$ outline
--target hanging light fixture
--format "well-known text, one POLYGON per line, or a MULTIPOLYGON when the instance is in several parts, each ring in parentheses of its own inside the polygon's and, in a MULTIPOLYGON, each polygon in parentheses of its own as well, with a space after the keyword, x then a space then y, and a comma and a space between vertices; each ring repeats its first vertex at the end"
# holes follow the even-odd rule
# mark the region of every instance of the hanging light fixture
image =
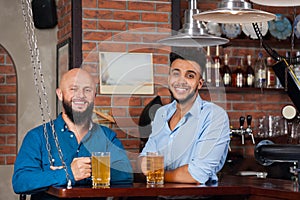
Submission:
POLYGON ((300 6, 300 0, 249 0, 252 2, 256 4, 267 6, 271 6, 286 7, 300 6))
POLYGON ((193 18, 199 20, 208 22, 227 23, 249 23, 262 22, 269 21, 275 19, 275 14, 270 13, 260 10, 252 9, 252 5, 250 3, 246 2, 243 0, 223 0, 218 4, 218 8, 214 10, 202 12, 197 14, 193 15, 193 18))
POLYGON ((225 38, 215 36, 208 34, 208 31, 202 22, 197 20, 193 19, 193 15, 200 13, 200 12, 197 8, 197 0, 189 0, 189 9, 185 11, 184 16, 184 23, 182 29, 179 30, 177 35, 170 36, 170 37, 159 40, 158 43, 169 46, 188 47, 196 47, 211 46, 215 46, 225 44, 229 42, 229 40, 225 38))

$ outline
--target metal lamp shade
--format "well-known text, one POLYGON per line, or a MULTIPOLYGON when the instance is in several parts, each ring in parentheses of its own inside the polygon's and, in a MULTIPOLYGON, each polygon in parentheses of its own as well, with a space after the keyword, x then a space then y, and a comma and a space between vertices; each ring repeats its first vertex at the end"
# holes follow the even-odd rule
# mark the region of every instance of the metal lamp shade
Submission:
POLYGON ((262 22, 269 21, 275 19, 275 14, 269 13, 264 11, 253 9, 252 10, 251 4, 242 0, 223 0, 219 5, 217 9, 209 11, 205 11, 194 15, 193 16, 194 19, 208 22, 227 23, 249 23, 262 22))

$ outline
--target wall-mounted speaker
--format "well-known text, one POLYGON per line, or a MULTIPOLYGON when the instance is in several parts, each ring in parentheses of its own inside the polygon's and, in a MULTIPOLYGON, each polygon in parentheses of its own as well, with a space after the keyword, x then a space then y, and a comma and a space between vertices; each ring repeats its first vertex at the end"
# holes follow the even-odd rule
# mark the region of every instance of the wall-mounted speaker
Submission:
POLYGON ((31 3, 32 7, 33 19, 34 25, 36 28, 43 29, 52 28, 56 26, 57 24, 57 14, 55 0, 33 0, 31 3))

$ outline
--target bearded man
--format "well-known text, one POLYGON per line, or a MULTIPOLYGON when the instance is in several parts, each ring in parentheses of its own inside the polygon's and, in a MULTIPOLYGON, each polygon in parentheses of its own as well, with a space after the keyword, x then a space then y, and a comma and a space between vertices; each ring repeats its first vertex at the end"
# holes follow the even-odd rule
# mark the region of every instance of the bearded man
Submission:
POLYGON ((23 193, 31 195, 31 199, 54 199, 56 198, 44 192, 51 186, 66 186, 68 183, 73 186, 80 185, 91 185, 91 152, 110 152, 111 184, 125 184, 132 183, 133 179, 131 164, 124 149, 122 144, 111 129, 92 122, 92 117, 96 92, 96 84, 92 76, 86 71, 79 68, 75 68, 64 74, 56 91, 57 97, 62 103, 62 112, 54 121, 37 127, 29 131, 26 135, 23 141, 15 162, 12 182, 14 191, 18 194, 23 193))

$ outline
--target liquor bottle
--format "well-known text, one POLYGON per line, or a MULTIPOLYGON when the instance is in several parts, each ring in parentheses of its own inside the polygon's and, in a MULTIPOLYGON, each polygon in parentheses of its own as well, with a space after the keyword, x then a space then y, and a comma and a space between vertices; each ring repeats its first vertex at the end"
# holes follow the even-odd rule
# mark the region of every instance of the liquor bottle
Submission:
POLYGON ((254 87, 255 75, 255 73, 252 67, 251 55, 247 55, 247 66, 245 74, 245 86, 248 87, 254 87))
POLYGON ((205 66, 206 76, 206 83, 209 85, 213 84, 212 83, 212 68, 211 64, 212 65, 210 53, 210 46, 208 46, 207 49, 206 62, 205 66))
POLYGON ((231 86, 231 78, 232 74, 230 69, 228 65, 228 54, 225 54, 224 57, 224 64, 221 69, 220 72, 221 76, 223 80, 223 83, 225 87, 231 86))
POLYGON ((266 64, 264 59, 263 58, 263 54, 260 52, 258 55, 258 59, 256 60, 255 67, 255 87, 260 88, 265 88, 266 86, 266 64))
POLYGON ((269 57, 267 59, 267 88, 274 88, 276 85, 276 76, 274 71, 272 67, 273 63, 272 65, 272 59, 273 58, 269 57))
POLYGON ((220 87, 220 71, 221 61, 219 55, 219 47, 217 44, 216 49, 216 54, 214 58, 214 69, 215 83, 215 87, 220 87))
POLYGON ((236 69, 234 71, 232 77, 233 78, 232 81, 232 86, 235 87, 242 87, 244 86, 243 79, 244 81, 243 75, 244 77, 243 64, 243 58, 241 58, 239 64, 238 64, 236 69))

